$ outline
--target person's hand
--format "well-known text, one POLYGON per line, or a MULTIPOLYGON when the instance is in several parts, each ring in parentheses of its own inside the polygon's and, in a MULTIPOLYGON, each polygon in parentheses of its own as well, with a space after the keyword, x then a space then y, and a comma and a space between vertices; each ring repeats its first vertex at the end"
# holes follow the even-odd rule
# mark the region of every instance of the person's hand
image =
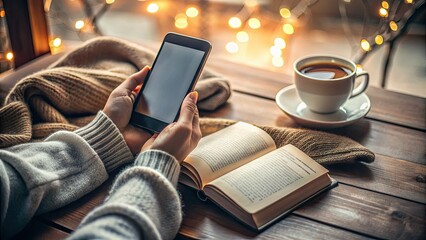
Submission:
POLYGON ((196 104, 198 97, 198 92, 192 92, 187 95, 182 104, 180 114, 178 121, 170 124, 158 134, 155 135, 146 142, 142 148, 142 151, 149 149, 156 149, 164 151, 172 155, 181 163, 186 157, 197 145, 201 137, 201 130, 199 124, 199 116, 196 104))
POLYGON ((152 135, 139 128, 133 126, 129 124, 136 95, 144 81, 146 76, 150 69, 149 67, 144 67, 142 70, 132 75, 124 81, 115 89, 111 93, 103 110, 106 115, 112 120, 122 134, 128 146, 134 155, 138 153, 143 145, 152 135))

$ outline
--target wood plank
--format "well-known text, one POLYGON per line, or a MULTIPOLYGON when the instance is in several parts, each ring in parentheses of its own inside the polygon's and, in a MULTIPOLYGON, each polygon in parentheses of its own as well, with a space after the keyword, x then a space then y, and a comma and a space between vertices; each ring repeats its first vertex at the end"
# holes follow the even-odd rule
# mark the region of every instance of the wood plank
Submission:
POLYGON ((419 204, 389 196, 341 184, 337 187, 317 198, 303 207, 295 211, 295 214, 319 221, 324 222, 350 230, 379 238, 390 239, 425 239, 426 235, 426 206, 423 204, 419 204))
POLYGON ((70 229, 72 231, 76 229, 84 217, 97 206, 104 202, 109 190, 112 185, 113 179, 115 179, 115 175, 111 174, 109 179, 103 184, 99 187, 90 193, 86 195, 80 199, 66 206, 55 211, 40 215, 40 218, 48 222, 51 222, 59 225, 66 229, 70 229))
MULTIPOLYGON (((310 219, 317 223, 307 223, 317 225, 322 223, 346 230, 358 234, 380 238, 393 239, 401 237, 407 239, 420 239, 426 236, 425 230, 426 218, 426 206, 424 205, 377 193, 341 184, 339 186, 322 195, 295 211, 295 215, 310 219)), ((233 218, 210 203, 201 203, 196 197, 196 192, 181 186, 185 209, 184 220, 181 231, 181 236, 196 237, 205 237, 220 238, 224 235, 229 236, 272 238, 289 234, 287 226, 293 222, 287 223, 287 218, 279 221, 260 235, 247 228, 233 218)), ((108 187, 103 186, 103 193, 91 194, 75 203, 52 214, 45 215, 44 217, 66 228, 75 229, 85 215, 102 201, 99 195, 104 195, 108 187)), ((334 231, 319 231, 315 237, 322 238, 330 238, 329 234, 340 236, 350 234, 346 232, 334 231)), ((325 225, 319 229, 329 229, 325 225)))
POLYGON ((317 239, 366 239, 366 237, 361 235, 323 224, 308 219, 293 215, 288 216, 283 220, 277 222, 260 233, 258 233, 248 228, 226 213, 221 209, 209 201, 205 202, 199 200, 196 196, 194 190, 182 185, 179 188, 185 202, 184 211, 184 218, 179 233, 180 236, 192 239, 283 239, 284 236, 289 239, 305 239, 309 236, 317 239), (315 228, 315 233, 311 232, 315 228))
MULTIPOLYGON (((367 91, 367 95, 369 96, 372 103, 372 107, 367 117, 378 120, 421 130, 426 130, 426 123, 425 119, 426 113, 426 99, 419 97, 393 92, 370 86, 367 91)), ((281 89, 293 83, 293 76, 285 74, 248 66, 242 64, 231 62, 225 59, 213 59, 209 62, 208 67, 213 70, 229 79, 234 90, 251 94, 271 99, 275 99, 276 93, 281 89)))
POLYGON ((33 219, 27 226, 23 231, 13 238, 11 239, 19 240, 23 239, 32 240, 43 240, 47 239, 51 240, 56 239, 65 239, 69 234, 65 232, 53 227, 41 222, 37 219, 33 219))
POLYGON ((350 164, 339 164, 326 166, 332 176, 340 182, 346 184, 369 190, 378 192, 421 203, 426 204, 426 186, 424 181, 426 170, 426 166, 377 154, 374 162, 369 164, 358 163, 350 164))
MULTIPOLYGON (((426 164, 425 154, 426 152, 426 132, 419 131, 381 122, 366 119, 362 119, 350 126, 326 131, 333 133, 349 137, 362 144, 377 154, 418 163, 426 164)), ((214 117, 234 119, 253 123, 263 125, 286 127, 300 127, 288 116, 281 111, 273 100, 262 99, 244 94, 234 92, 227 104, 223 107, 214 112, 202 112, 201 115, 207 117, 214 117)))

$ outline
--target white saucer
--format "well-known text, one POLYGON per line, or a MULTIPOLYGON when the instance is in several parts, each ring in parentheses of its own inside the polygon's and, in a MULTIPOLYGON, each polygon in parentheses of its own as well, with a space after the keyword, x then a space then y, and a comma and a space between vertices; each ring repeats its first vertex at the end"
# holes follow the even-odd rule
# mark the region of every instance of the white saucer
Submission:
POLYGON ((371 107, 370 101, 367 95, 364 93, 350 99, 336 112, 328 114, 321 114, 310 111, 307 107, 305 103, 302 102, 298 95, 294 85, 291 85, 279 91, 276 96, 276 102, 279 107, 299 124, 304 126, 316 128, 333 128, 342 127, 351 124, 365 116, 369 111, 371 107))

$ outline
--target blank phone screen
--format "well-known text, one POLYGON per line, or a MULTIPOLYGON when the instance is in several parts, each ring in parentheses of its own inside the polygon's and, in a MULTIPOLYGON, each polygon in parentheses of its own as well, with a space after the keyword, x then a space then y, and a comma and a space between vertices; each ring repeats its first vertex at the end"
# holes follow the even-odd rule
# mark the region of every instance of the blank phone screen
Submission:
POLYGON ((173 122, 184 98, 195 76, 204 56, 205 52, 200 50, 182 46, 167 42, 165 42, 158 56, 151 72, 148 80, 141 93, 136 111, 143 114, 167 123, 173 122))

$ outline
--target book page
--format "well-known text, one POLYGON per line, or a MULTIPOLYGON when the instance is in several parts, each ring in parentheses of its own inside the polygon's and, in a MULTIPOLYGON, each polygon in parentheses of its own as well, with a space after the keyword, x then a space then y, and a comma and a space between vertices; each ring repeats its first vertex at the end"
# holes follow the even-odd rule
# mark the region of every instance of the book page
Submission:
POLYGON ((241 166, 255 159, 276 148, 273 139, 265 132, 261 129, 248 123, 238 122, 217 132, 202 138, 197 146, 184 161, 184 166, 189 163, 197 172, 201 179, 202 186, 232 170, 241 166))
POLYGON ((294 146, 290 145, 286 145, 259 158, 241 167, 230 172, 215 180, 209 184, 217 188, 239 205, 246 211, 250 213, 254 213, 288 195, 302 186, 323 175, 328 171, 294 146))

